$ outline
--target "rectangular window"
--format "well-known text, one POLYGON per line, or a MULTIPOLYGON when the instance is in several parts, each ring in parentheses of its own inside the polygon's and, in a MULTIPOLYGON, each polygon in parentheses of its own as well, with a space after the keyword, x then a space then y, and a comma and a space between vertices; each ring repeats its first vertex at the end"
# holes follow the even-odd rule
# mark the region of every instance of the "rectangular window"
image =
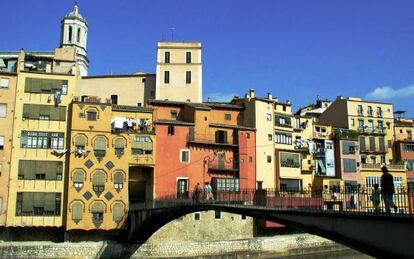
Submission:
POLYGON ((282 144, 291 145, 292 143, 292 135, 287 133, 275 133, 275 143, 282 144))
POLYGON ((272 156, 271 155, 267 155, 267 162, 270 163, 272 162, 272 156))
POLYGON ((0 150, 3 150, 4 148, 4 136, 0 136, 0 150))
POLYGON ((362 105, 358 105, 357 110, 358 115, 361 116, 363 115, 363 110, 362 105))
POLYGON ((24 148, 48 149, 50 148, 55 149, 63 149, 64 147, 64 133, 42 132, 26 131, 22 131, 21 136, 21 147, 24 148))
POLYGON ((96 121, 97 119, 97 112, 94 110, 89 110, 85 113, 87 113, 87 120, 90 121, 96 121))
POLYGON ((347 141, 343 141, 342 146, 342 153, 345 154, 355 154, 356 148, 356 146, 355 142, 347 141))
POLYGON ((178 115, 178 112, 176 111, 171 111, 171 119, 177 119, 178 115))
POLYGON ((66 107, 64 106, 45 105, 29 104, 24 104, 23 107, 23 116, 21 116, 25 119, 34 120, 42 120, 61 121, 65 121, 66 119, 66 107))
POLYGON ((356 164, 356 160, 354 159, 343 159, 343 164, 344 172, 349 173, 353 173, 357 172, 356 164))
POLYGON ((370 147, 370 151, 375 151, 376 149, 375 141, 375 137, 371 136, 369 138, 370 147))
POLYGON ((142 103, 137 103, 137 106, 140 107, 142 106, 142 103))
POLYGON ((186 71, 186 84, 191 84, 191 71, 186 71))
POLYGON ((188 64, 192 63, 191 52, 186 52, 186 63, 188 64))
POLYGON ((194 213, 194 220, 198 221, 199 219, 200 221, 200 213, 194 213))
POLYGON ((382 108, 381 107, 377 107, 377 115, 378 117, 382 117, 382 108))
POLYGON ((0 78, 0 88, 8 88, 9 86, 9 79, 7 78, 0 78))
POLYGON ((174 135, 175 131, 175 127, 172 125, 168 125, 168 135, 174 135))
POLYGON ((215 219, 220 219, 221 217, 221 211, 217 210, 215 210, 215 219))
POLYGON ((181 150, 180 161, 182 163, 189 163, 190 161, 190 150, 181 150))
POLYGON ((166 63, 170 63, 170 52, 165 52, 164 58, 164 62, 166 63))
POLYGON ((296 192, 298 192, 302 190, 302 180, 296 179, 280 179, 280 187, 281 191, 296 192))
POLYGON ((25 85, 25 92, 28 93, 36 93, 53 94, 59 92, 64 95, 67 94, 67 90, 68 82, 67 80, 47 79, 30 78, 26 78, 25 85), (65 88, 67 89, 62 89, 65 88))
POLYGON ((250 133, 248 132, 246 132, 246 138, 249 139, 250 139, 250 133))
POLYGON ((17 192, 16 205, 16 216, 60 216, 61 198, 61 193, 37 192, 17 192))
POLYGON ((62 179, 63 163, 60 161, 51 161, 29 160, 20 160, 18 170, 18 180, 56 180, 61 181, 62 179))
POLYGON ((225 114, 225 120, 231 120, 231 114, 225 114))
POLYGON ((280 166, 283 167, 296 168, 300 168, 300 158, 299 154, 283 152, 280 152, 280 166))
POLYGON ((272 134, 268 134, 268 140, 271 141, 272 141, 272 134))
POLYGON ((169 84, 170 82, 170 72, 168 71, 164 71, 164 82, 165 84, 169 84))
POLYGON ((7 104, 0 104, 0 118, 5 118, 7 115, 7 104))
POLYGON ((267 121, 271 121, 272 119, 272 115, 269 113, 266 114, 266 119, 267 121))
POLYGON ((359 141, 360 149, 361 151, 365 151, 366 150, 365 137, 366 136, 359 136, 359 141))
POLYGON ((368 116, 373 116, 373 111, 372 106, 368 106, 368 111, 367 109, 368 116))
POLYGON ((217 192, 236 192, 240 191, 240 179, 236 178, 213 178, 213 184, 217 192))

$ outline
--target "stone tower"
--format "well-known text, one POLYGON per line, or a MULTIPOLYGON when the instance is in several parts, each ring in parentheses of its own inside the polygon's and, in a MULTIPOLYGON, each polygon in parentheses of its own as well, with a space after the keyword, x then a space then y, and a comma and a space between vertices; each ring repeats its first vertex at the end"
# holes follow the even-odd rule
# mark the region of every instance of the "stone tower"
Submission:
POLYGON ((79 12, 77 3, 75 2, 74 6, 72 11, 63 18, 61 22, 61 34, 60 47, 74 47, 76 51, 76 59, 78 64, 80 68, 80 72, 82 76, 87 76, 88 70, 89 61, 87 57, 87 50, 86 48, 87 44, 87 40, 88 26, 86 21, 82 15, 79 12))

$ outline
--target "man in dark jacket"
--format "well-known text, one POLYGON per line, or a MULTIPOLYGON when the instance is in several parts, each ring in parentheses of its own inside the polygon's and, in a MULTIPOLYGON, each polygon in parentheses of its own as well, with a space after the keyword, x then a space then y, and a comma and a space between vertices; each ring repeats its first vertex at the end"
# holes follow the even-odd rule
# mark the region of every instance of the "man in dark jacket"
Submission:
POLYGON ((381 193, 384 201, 386 212, 389 213, 391 212, 391 207, 393 207, 395 211, 396 214, 397 212, 397 206, 394 204, 393 199, 393 195, 395 191, 394 188, 394 184, 393 177, 389 172, 386 166, 384 164, 381 169, 383 173, 381 177, 381 193))

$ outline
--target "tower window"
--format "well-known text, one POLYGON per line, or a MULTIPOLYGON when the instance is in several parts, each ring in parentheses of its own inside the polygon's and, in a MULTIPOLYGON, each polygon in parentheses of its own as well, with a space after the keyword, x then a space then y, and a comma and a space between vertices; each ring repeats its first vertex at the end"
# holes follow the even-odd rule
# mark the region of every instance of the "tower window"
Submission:
POLYGON ((166 63, 170 63, 170 52, 165 52, 164 61, 166 63))
POLYGON ((186 71, 186 84, 191 84, 191 71, 186 71))
POLYGON ((164 71, 164 82, 165 84, 169 84, 170 80, 170 75, 169 71, 164 71))
POLYGON ((68 41, 71 42, 72 42, 72 29, 73 31, 72 26, 69 26, 69 30, 68 41))
POLYGON ((80 28, 78 28, 77 33, 77 43, 80 43, 80 35, 81 31, 80 28))
POLYGON ((187 64, 191 63, 191 52, 186 52, 186 62, 187 64))

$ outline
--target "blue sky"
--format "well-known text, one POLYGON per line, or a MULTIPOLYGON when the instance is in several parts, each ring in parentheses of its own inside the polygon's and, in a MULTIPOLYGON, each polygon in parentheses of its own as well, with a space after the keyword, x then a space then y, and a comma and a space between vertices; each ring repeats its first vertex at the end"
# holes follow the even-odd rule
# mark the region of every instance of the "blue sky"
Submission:
MULTIPOLYGON (((285 0, 251 1, 210 0, 206 1, 174 0, 78 0, 79 8, 89 23, 88 54, 90 61, 90 74, 129 73, 140 71, 155 72, 156 41, 172 38, 169 28, 175 28, 174 40, 201 41, 203 45, 203 96, 220 99, 235 95, 243 95, 250 88, 254 88, 259 96, 270 92, 282 100, 291 99, 295 108, 313 102, 318 94, 322 98, 335 99, 337 95, 350 96, 359 96, 367 99, 395 103, 394 109, 408 110, 408 116, 414 116, 411 101, 414 95, 414 1, 395 1, 285 0)), ((0 50, 51 50, 59 45, 60 19, 72 9, 73 1, 53 0, 32 1, 14 0, 0 2, 0 8, 8 13, 3 22, 1 39, 0 50)))

